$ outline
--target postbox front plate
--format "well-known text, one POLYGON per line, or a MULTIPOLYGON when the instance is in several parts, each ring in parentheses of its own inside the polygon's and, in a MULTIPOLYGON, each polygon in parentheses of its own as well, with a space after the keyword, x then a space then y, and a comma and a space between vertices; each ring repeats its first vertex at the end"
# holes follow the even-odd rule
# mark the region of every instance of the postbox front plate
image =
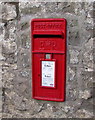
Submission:
POLYGON ((31 41, 32 47, 32 92, 33 90, 32 95, 34 99, 44 100, 55 101, 64 101, 65 99, 65 89, 66 71, 66 20, 64 19, 33 19, 31 23, 31 31, 32 37, 31 41))

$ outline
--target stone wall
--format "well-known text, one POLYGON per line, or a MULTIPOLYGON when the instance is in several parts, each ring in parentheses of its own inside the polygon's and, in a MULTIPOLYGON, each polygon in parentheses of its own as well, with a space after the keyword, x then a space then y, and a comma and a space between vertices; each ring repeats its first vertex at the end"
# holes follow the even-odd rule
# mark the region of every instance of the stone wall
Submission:
MULTIPOLYGON (((0 56, 0 65, 2 68, 2 80, 3 84, 0 86, 0 90, 2 86, 2 103, 2 117, 5 118, 93 118, 93 104, 94 106, 93 99, 93 77, 95 74, 93 76, 93 42, 95 38, 93 22, 95 14, 95 6, 94 2, 55 2, 0 2, 0 7, 1 11, 0 16, 0 47, 1 51, 0 56), (66 102, 57 102, 45 101, 35 100, 31 98, 31 42, 30 25, 30 21, 34 18, 63 18, 67 19, 67 68, 66 91, 66 102)), ((1 113, 1 108, 0 111, 1 113)))

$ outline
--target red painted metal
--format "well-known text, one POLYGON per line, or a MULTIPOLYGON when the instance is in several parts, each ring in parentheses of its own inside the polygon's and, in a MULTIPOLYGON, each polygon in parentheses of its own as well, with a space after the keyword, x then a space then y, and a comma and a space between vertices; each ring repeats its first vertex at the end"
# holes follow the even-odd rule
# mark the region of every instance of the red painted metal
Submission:
POLYGON ((31 30, 32 40, 31 38, 32 44, 32 81, 32 97, 35 99, 41 100, 56 101, 64 101, 65 99, 65 90, 66 72, 66 20, 62 18, 58 19, 33 19, 31 22, 31 30), (55 63, 55 72, 54 81, 55 86, 53 87, 46 86, 42 86, 42 61, 54 61, 55 63), (46 59, 45 56, 48 52, 51 56, 50 59, 46 59))

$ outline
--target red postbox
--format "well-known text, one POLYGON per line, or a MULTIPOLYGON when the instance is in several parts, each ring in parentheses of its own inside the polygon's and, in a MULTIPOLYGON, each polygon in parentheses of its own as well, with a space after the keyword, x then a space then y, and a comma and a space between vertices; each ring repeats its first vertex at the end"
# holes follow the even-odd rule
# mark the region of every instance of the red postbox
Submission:
POLYGON ((64 101, 65 99, 65 89, 66 71, 66 20, 61 18, 62 19, 33 19, 31 23, 32 44, 32 92, 33 90, 32 95, 34 99, 44 100, 55 101, 64 101))

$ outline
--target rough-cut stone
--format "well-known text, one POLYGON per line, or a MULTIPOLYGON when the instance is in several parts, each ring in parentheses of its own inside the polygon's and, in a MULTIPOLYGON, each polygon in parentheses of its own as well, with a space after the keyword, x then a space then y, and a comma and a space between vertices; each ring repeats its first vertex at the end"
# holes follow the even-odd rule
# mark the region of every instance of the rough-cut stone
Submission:
MULTIPOLYGON (((0 41, 3 41, 4 39, 5 30, 4 27, 4 23, 0 23, 0 41)), ((0 42, 0 44, 1 44, 1 43, 0 42)))
POLYGON ((29 72, 25 70, 21 72, 21 76, 24 77, 28 77, 29 76, 29 72))
POLYGON ((8 25, 7 26, 7 30, 9 30, 8 33, 9 31, 8 36, 7 40, 9 38, 10 41, 16 41, 17 37, 16 29, 17 31, 16 27, 17 29, 17 21, 9 21, 8 25))
POLYGON ((88 12, 88 17, 90 17, 94 18, 95 14, 95 10, 93 9, 88 12))
POLYGON ((76 68, 69 67, 69 74, 70 72, 69 80, 72 80, 70 81, 77 79, 75 78, 76 74, 76 68))
POLYGON ((92 97, 91 91, 89 90, 83 90, 85 91, 80 91, 79 94, 79 98, 88 99, 92 97))
POLYGON ((42 9, 39 7, 33 6, 32 8, 28 8, 30 7, 22 9, 22 13, 27 14, 32 14, 30 13, 34 14, 40 11, 42 9))
POLYGON ((14 79, 15 75, 11 72, 11 73, 7 71, 5 73, 4 71, 3 78, 4 80, 8 81, 12 81, 14 79))
POLYGON ((80 110, 79 109, 76 113, 76 117, 79 118, 92 118, 93 117, 93 113, 91 113, 88 111, 84 109, 80 110))
POLYGON ((16 6, 14 5, 9 4, 5 3, 3 6, 2 11, 2 19, 5 20, 10 20, 15 19, 17 15, 16 10, 16 6))
POLYGON ((79 61, 78 57, 79 55, 79 51, 77 50, 71 49, 73 50, 69 50, 70 58, 70 63, 73 64, 77 64, 79 61))
POLYGON ((12 54, 16 52, 17 48, 17 46, 15 42, 5 41, 4 41, 2 46, 3 52, 3 53, 8 54, 12 54))
POLYGON ((24 32, 21 36, 21 40, 22 44, 21 42, 22 46, 22 47, 26 48, 30 48, 30 36, 27 36, 26 32, 25 34, 24 32))
POLYGON ((40 11, 41 11, 41 7, 39 3, 35 4, 33 3, 35 2, 26 2, 28 3, 24 2, 20 2, 20 8, 21 14, 24 14, 22 15, 27 14, 35 14, 40 11))
POLYGON ((82 63, 83 61, 83 66, 85 69, 85 71, 93 71, 93 63, 94 65, 93 60, 93 40, 95 39, 92 38, 90 39, 85 43, 84 48, 83 58, 82 63))
POLYGON ((2 55, 0 52, 0 61, 5 61, 6 58, 3 56, 2 55))
POLYGON ((82 80, 82 84, 84 87, 84 88, 88 89, 92 89, 93 87, 93 81, 94 75, 93 77, 93 72, 89 71, 82 71, 81 76, 82 80))

